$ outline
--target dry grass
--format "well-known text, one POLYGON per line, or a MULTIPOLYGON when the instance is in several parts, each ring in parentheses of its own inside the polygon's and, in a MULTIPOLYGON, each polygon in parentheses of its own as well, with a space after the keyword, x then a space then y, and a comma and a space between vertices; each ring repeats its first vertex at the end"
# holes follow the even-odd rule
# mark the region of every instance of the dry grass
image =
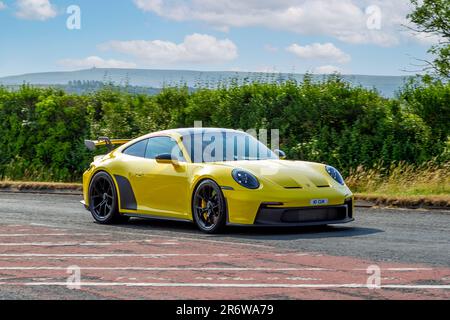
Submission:
POLYGON ((372 194, 356 194, 355 196, 357 200, 361 200, 368 201, 378 206, 386 206, 408 208, 435 208, 446 209, 450 208, 450 195, 430 196, 391 196, 372 194))
POLYGON ((0 181, 0 189, 6 189, 27 190, 48 190, 55 191, 59 190, 76 191, 82 191, 82 185, 73 183, 64 183, 42 182, 30 182, 4 181, 0 181))
POLYGON ((383 168, 381 165, 372 169, 367 169, 360 167, 352 172, 347 180, 347 184, 357 195, 357 199, 370 201, 381 206, 412 207, 429 207, 450 208, 450 163, 440 164, 436 164, 431 162, 420 166, 415 166, 403 163, 393 164, 387 169, 383 168))
POLYGON ((381 165, 372 169, 367 169, 360 167, 350 173, 347 183, 352 190, 357 193, 372 194, 391 196, 450 196, 450 162, 442 164, 427 163, 418 167, 400 162, 401 163, 393 164, 385 170, 381 165))

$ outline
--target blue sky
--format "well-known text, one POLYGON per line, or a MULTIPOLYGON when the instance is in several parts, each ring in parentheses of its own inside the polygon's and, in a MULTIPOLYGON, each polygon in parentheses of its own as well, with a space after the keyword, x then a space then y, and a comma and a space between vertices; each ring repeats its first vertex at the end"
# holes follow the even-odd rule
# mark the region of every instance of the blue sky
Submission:
POLYGON ((189 1, 139 0, 0 0, 0 76, 37 72, 83 69, 93 67, 116 67, 209 70, 305 72, 326 73, 337 71, 347 74, 390 75, 412 74, 403 70, 413 70, 414 58, 427 58, 426 51, 436 39, 409 32, 401 25, 409 23, 404 18, 410 10, 409 0, 239 0, 193 0, 189 1), (81 29, 67 29, 67 8, 75 4, 80 10, 81 29))

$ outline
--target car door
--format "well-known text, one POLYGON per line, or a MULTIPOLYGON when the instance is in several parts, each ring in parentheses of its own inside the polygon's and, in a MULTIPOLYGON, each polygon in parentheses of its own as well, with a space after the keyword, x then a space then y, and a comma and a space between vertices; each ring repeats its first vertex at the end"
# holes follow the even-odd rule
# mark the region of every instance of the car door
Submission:
POLYGON ((147 166, 147 162, 145 158, 145 154, 147 146, 148 139, 144 139, 137 142, 123 150, 121 160, 115 169, 118 174, 115 177, 119 187, 121 203, 121 210, 128 210, 132 212, 145 212, 149 211, 145 204, 145 187, 142 183, 142 174, 147 166))
POLYGON ((141 171, 136 173, 135 182, 141 194, 142 204, 152 214, 164 217, 185 218, 188 216, 189 206, 187 164, 177 142, 172 138, 168 136, 158 136, 149 138, 147 145, 145 156, 145 160, 140 167, 141 171), (157 156, 164 154, 174 154, 178 160, 174 163, 160 163, 156 160, 157 156))

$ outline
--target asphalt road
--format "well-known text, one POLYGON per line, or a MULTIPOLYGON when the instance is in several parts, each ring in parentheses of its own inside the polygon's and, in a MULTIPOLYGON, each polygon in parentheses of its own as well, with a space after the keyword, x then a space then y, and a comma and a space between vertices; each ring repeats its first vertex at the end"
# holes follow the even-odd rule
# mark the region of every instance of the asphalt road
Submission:
POLYGON ((127 225, 105 226, 94 223, 89 213, 79 204, 80 196, 0 193, 0 299, 103 299, 107 298, 170 299, 228 299, 232 298, 267 299, 291 298, 296 299, 372 299, 417 298, 436 299, 449 298, 450 270, 450 213, 446 211, 432 211, 377 209, 357 209, 356 221, 348 225, 327 227, 276 229, 228 228, 223 235, 204 235, 188 223, 133 219, 127 225), (370 290, 366 287, 367 269, 371 264, 381 267, 382 289, 370 290), (81 270, 81 288, 67 289, 67 278, 71 275, 68 266, 79 266, 81 270))

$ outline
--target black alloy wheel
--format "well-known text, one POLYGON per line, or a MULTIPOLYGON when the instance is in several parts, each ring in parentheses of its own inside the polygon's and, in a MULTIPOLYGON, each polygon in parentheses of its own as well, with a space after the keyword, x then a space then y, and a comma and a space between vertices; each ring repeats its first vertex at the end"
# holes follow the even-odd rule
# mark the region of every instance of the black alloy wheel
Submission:
POLYGON ((101 224, 111 224, 116 223, 125 222, 130 218, 120 215, 118 208, 117 193, 114 183, 110 175, 105 172, 99 172, 92 178, 89 190, 89 209, 94 219, 101 224))
POLYGON ((200 230, 207 233, 217 233, 224 227, 226 220, 226 210, 225 199, 219 186, 212 180, 208 179, 201 182, 197 187, 194 193, 192 206, 193 218, 200 230))

